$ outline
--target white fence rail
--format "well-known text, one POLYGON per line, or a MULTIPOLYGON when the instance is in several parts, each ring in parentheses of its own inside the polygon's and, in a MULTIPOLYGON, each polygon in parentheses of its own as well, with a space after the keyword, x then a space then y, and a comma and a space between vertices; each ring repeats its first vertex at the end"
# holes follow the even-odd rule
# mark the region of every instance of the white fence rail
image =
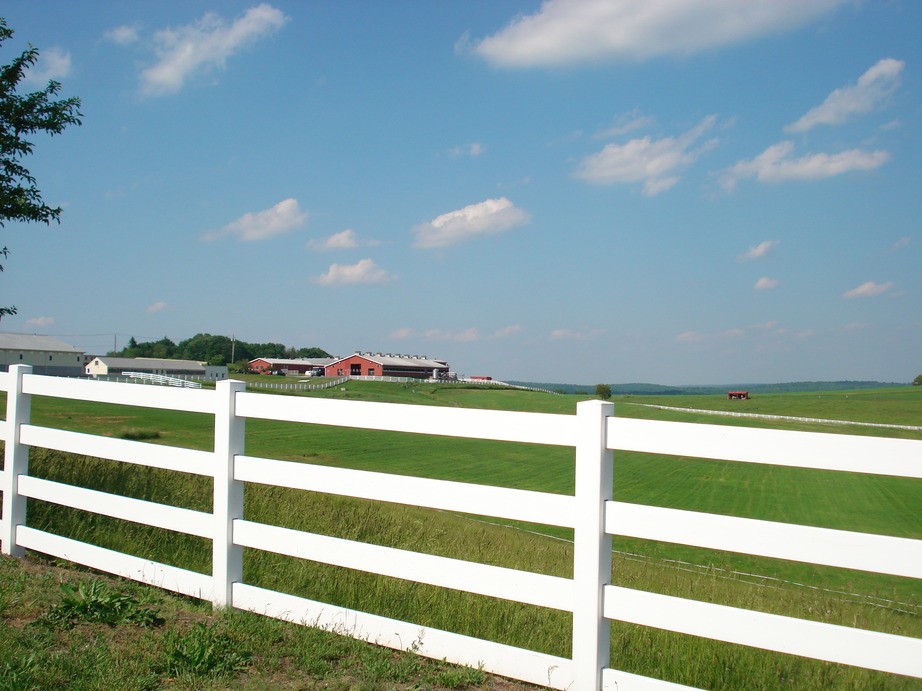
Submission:
POLYGON ((151 383, 184 388, 202 388, 202 384, 198 381, 194 381, 177 377, 141 372, 129 372, 127 371, 122 374, 129 378, 151 383))
POLYGON ((28 366, 14 366, 0 376, 0 390, 7 391, 7 413, 0 434, 5 443, 4 468, 0 475, 3 504, 0 534, 3 552, 19 556, 28 548, 181 593, 299 623, 311 622, 399 649, 408 641, 421 641, 420 653, 536 684, 577 691, 687 688, 609 668, 609 620, 616 620, 829 661, 922 678, 922 640, 671 597, 611 585, 611 535, 622 535, 922 579, 922 541, 651 507, 612 501, 612 449, 922 478, 922 441, 873 438, 614 418, 612 404, 593 400, 578 404, 576 416, 285 397, 245 392, 242 381, 220 380, 213 391, 148 387, 32 375, 28 366), (242 515, 245 482, 260 483, 574 528, 574 577, 565 579, 328 537, 247 521, 242 515), (247 417, 393 431, 567 446, 575 448, 576 495, 568 496, 302 464, 244 455, 244 428, 247 417), (420 626, 247 585, 242 578, 243 549, 247 547, 573 613, 572 658, 563 658, 438 630, 422 630, 420 626), (30 445, 208 476, 214 478, 214 513, 205 513, 108 494, 31 477, 27 472, 30 445), (214 452, 203 452, 44 428, 30 424, 31 398, 36 395, 214 414, 214 452), (30 497, 213 540, 213 573, 206 575, 108 550, 28 527, 26 505, 30 497))
POLYGON ((250 386, 261 388, 266 388, 278 390, 298 391, 317 390, 331 388, 344 384, 349 380, 349 377, 342 377, 336 379, 314 384, 300 382, 296 383, 280 382, 268 382, 260 381, 250 382, 250 386))

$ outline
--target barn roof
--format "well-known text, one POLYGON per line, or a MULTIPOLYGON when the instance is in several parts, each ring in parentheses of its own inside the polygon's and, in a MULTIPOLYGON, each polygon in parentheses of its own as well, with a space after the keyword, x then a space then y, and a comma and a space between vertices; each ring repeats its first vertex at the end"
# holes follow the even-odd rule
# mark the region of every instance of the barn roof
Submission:
POLYGON ((30 334, 0 333, 0 349, 11 350, 47 351, 54 352, 81 353, 85 352, 74 347, 55 338, 49 336, 30 334))

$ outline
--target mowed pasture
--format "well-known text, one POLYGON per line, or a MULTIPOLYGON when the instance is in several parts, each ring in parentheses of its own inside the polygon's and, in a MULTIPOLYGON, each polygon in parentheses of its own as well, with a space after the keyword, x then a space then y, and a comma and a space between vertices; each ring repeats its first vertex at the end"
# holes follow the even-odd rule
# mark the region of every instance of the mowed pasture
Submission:
MULTIPOLYGON (((614 496, 622 501, 922 539, 922 481, 644 454, 615 453, 614 496)), ((616 537, 613 584, 922 638, 922 585, 918 581, 616 537)), ((572 449, 248 420, 246 454, 301 462, 571 494, 574 480, 572 449)), ((566 530, 527 525, 506 526, 440 512, 251 485, 247 487, 246 518, 282 526, 569 577, 572 551, 566 530)), ((321 600, 556 654, 569 655, 569 615, 246 550, 245 567, 247 582, 321 600)), ((707 688, 918 688, 915 681, 613 623, 613 667, 707 688)), ((638 403, 895 424, 922 424, 922 389, 911 388, 871 392, 767 395, 740 402, 709 396, 615 398, 616 415, 922 439, 922 432, 723 417, 645 408, 638 403)), ((209 416, 38 398, 33 401, 33 424, 114 436, 142 432, 150 442, 210 450, 213 441, 209 416)), ((52 479, 199 510, 210 510, 211 482, 192 476, 34 450, 32 472, 52 479)), ((130 553, 205 572, 210 569, 210 548, 206 541, 32 501, 29 522, 36 527, 130 553)), ((573 413, 580 397, 478 387, 351 382, 345 386, 304 395, 417 404, 573 413)))

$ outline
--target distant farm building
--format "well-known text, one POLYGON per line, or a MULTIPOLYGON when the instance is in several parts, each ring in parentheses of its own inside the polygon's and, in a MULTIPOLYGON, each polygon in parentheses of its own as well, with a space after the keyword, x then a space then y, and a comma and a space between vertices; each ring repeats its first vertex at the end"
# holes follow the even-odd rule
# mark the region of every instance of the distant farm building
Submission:
POLYGON ((249 361, 249 368, 256 373, 277 372, 292 375, 323 375, 327 366, 337 360, 337 358, 306 358, 290 359, 268 358, 257 358, 249 361))
POLYGON ((84 352, 70 345, 49 336, 24 334, 0 333, 0 371, 8 371, 10 365, 19 364, 32 365, 34 373, 44 375, 81 376, 84 372, 84 366, 86 359, 84 352))
POLYGON ((442 379, 448 377, 449 367, 446 362, 429 358, 424 355, 411 355, 376 353, 356 351, 353 355, 338 359, 326 366, 326 376, 372 376, 405 377, 424 379, 442 379))
POLYGON ((179 378, 192 378, 213 381, 227 379, 227 367, 207 365, 196 361, 168 359, 114 357, 101 356, 95 358, 86 365, 85 373, 95 378, 102 376, 120 376, 127 372, 135 372, 179 378))
POLYGON ((732 391, 727 393, 728 399, 732 400, 749 399, 749 395, 748 391, 732 391))

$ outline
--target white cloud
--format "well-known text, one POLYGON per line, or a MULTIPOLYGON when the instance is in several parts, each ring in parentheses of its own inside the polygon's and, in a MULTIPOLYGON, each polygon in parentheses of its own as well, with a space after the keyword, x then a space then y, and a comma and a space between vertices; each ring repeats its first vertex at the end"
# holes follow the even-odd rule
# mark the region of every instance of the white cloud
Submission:
POLYGON ((401 340, 406 340, 413 337, 414 333, 412 329, 404 327, 396 330, 389 335, 390 339, 401 340))
POLYGON ((45 316, 40 316, 42 317, 31 318, 27 320, 27 324, 35 326, 42 327, 49 326, 54 324, 55 320, 54 318, 45 316))
POLYGON ((413 230, 416 239, 413 246, 423 248, 435 248, 451 245, 477 237, 497 234, 528 223, 530 219, 529 215, 506 198, 502 197, 470 205, 458 210, 441 215, 430 222, 416 226, 413 230))
POLYGON ((470 144, 454 147, 448 150, 448 154, 452 157, 467 156, 474 158, 478 157, 486 151, 486 146, 476 142, 470 144))
POLYGON ((737 257, 737 262, 750 261, 762 258, 766 256, 771 252, 780 244, 780 241, 774 240, 767 241, 764 241, 758 245, 750 248, 744 253, 737 257))
POLYGON ((461 342, 467 342, 479 340, 481 335, 476 327, 472 327, 460 332, 444 331, 440 329, 433 329, 426 331, 423 335, 428 340, 447 340, 461 342))
POLYGON ((152 314, 156 313, 161 312, 166 309, 167 303, 160 301, 158 301, 149 306, 146 310, 147 314, 152 314))
POLYGON ((784 128, 784 132, 805 132, 818 125, 833 125, 845 123, 852 115, 863 115, 885 105, 900 83, 900 74, 905 65, 903 61, 887 58, 881 60, 863 74, 854 85, 834 90, 822 104, 810 110, 800 119, 784 128))
POLYGON ((520 325, 511 325, 495 332, 492 336, 492 338, 497 339, 501 339, 509 337, 521 332, 522 328, 520 325))
POLYGON ((376 240, 359 239, 354 230, 347 229, 323 239, 312 239, 307 243, 307 247, 314 251, 322 252, 335 250, 352 249, 364 246, 375 246, 379 244, 376 240))
POLYGON ((891 281, 883 284, 878 284, 872 281, 869 281, 851 290, 847 291, 843 294, 844 298, 849 299, 873 297, 880 295, 890 290, 894 285, 891 281))
POLYGON ((892 244, 889 252, 895 252, 900 250, 908 246, 911 242, 913 236, 904 236, 892 244))
POLYGON ((70 75, 72 67, 71 62, 71 53, 56 45, 40 51, 38 59, 34 65, 25 72, 25 82, 45 85, 49 80, 61 80, 70 75))
POLYGON ((763 277, 758 280, 754 286, 754 290, 771 290, 778 287, 780 282, 776 279, 765 277, 763 277))
POLYGON ((600 329, 595 329, 583 331, 574 331, 567 329, 557 329, 550 332, 549 337, 553 340, 590 340, 595 339, 603 335, 604 330, 600 329))
POLYGON ((773 0, 769 2, 736 2, 724 0, 546 0, 537 13, 518 17, 497 33, 471 45, 474 52, 497 66, 517 68, 555 66, 606 61, 635 61, 662 55, 684 56, 695 52, 801 27, 829 12, 846 0, 773 0))
POLYGON ((687 343, 691 343, 700 342, 706 339, 706 336, 696 331, 688 331, 680 334, 676 337, 676 341, 687 343))
POLYGON ((356 284, 379 284, 386 283, 397 278, 377 265, 372 259, 366 258, 352 265, 332 264, 326 273, 312 279, 316 283, 320 285, 329 286, 356 284))
POLYGON ((573 175, 590 183, 601 185, 644 182, 644 195, 653 196, 672 187, 680 179, 676 174, 693 163, 704 153, 715 146, 717 139, 711 140, 694 150, 690 148, 702 135, 714 125, 716 118, 712 114, 686 133, 676 138, 668 137, 653 141, 649 136, 631 140, 625 144, 609 144, 599 152, 582 159, 573 175))
POLYGON ((114 28, 105 33, 105 38, 110 41, 119 45, 129 45, 139 41, 139 31, 137 25, 123 25, 114 28))
POLYGON ((282 201, 270 208, 257 213, 247 213, 217 231, 212 231, 203 235, 201 239, 205 241, 212 241, 228 235, 233 236, 242 241, 256 241, 263 240, 287 233, 304 226, 308 216, 307 212, 301 210, 296 199, 290 198, 282 201))
POLYGON ((655 122, 655 118, 651 116, 642 116, 639 112, 635 110, 616 119, 616 124, 610 128, 598 133, 594 135, 594 138, 606 138, 619 136, 638 129, 649 126, 655 122))
POLYGON ((145 95, 154 96, 174 93, 180 90, 191 76, 225 66, 226 60, 244 47, 279 30, 289 20, 282 12, 265 3, 247 10, 243 15, 231 23, 213 12, 208 12, 200 19, 190 24, 158 31, 154 37, 157 62, 141 72, 141 92, 145 95))
POLYGON ((733 191, 740 180, 754 178, 761 182, 774 183, 789 181, 809 181, 822 179, 858 170, 874 170, 889 161, 890 153, 880 150, 871 152, 859 149, 854 149, 835 154, 818 153, 805 155, 798 158, 793 158, 794 142, 784 141, 769 147, 761 154, 752 159, 741 161, 721 173, 719 179, 721 186, 728 191, 733 191))

